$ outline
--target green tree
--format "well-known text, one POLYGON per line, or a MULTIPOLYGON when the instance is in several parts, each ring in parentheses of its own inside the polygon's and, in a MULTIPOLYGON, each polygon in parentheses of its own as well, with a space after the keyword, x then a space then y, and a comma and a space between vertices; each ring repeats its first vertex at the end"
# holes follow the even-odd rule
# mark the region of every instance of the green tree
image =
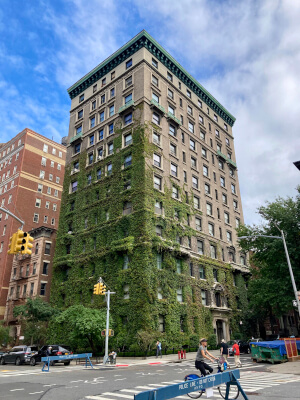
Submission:
POLYGON ((259 207, 258 212, 265 220, 264 224, 251 226, 243 226, 238 229, 238 236, 255 236, 251 239, 241 239, 240 243, 242 250, 251 252, 252 278, 249 284, 249 291, 250 308, 249 319, 258 318, 262 319, 269 315, 272 324, 273 316, 280 317, 292 308, 292 302, 294 295, 286 257, 282 240, 262 237, 259 235, 276 236, 280 236, 280 233, 276 225, 284 232, 291 263, 297 287, 299 288, 300 278, 300 188, 297 188, 298 193, 295 199, 289 197, 285 199, 279 197, 273 202, 267 202, 265 206, 259 207))
POLYGON ((32 299, 28 298, 25 304, 18 306, 14 307, 13 314, 15 317, 19 317, 20 321, 22 325, 22 331, 24 335, 25 342, 29 342, 33 345, 33 342, 39 343, 45 341, 47 333, 47 327, 48 323, 52 316, 56 314, 57 310, 53 308, 50 304, 39 298, 32 299))
POLYGON ((106 309, 101 310, 88 308, 81 305, 74 305, 59 314, 53 321, 50 328, 52 337, 59 341, 69 344, 73 347, 84 346, 87 341, 92 349, 93 353, 96 353, 97 347, 101 340, 101 332, 106 326, 106 309))
POLYGON ((3 321, 0 321, 0 347, 6 345, 8 343, 9 339, 9 328, 4 326, 3 323, 3 321))

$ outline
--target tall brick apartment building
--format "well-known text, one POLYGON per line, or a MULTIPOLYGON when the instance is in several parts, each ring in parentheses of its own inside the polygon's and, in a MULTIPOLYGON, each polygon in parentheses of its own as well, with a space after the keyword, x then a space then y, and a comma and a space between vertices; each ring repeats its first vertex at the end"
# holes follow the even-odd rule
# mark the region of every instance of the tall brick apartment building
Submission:
POLYGON ((232 128, 235 118, 146 32, 142 32, 69 88, 71 106, 66 168, 60 226, 58 231, 51 299, 61 307, 76 303, 103 305, 100 296, 93 296, 93 285, 101 275, 113 291, 112 309, 116 334, 128 343, 138 330, 157 331, 171 344, 176 340, 187 340, 194 335, 215 333, 218 340, 229 339, 231 330, 237 330, 240 320, 240 311, 246 296, 245 286, 249 272, 246 257, 238 247, 236 229, 243 219, 232 128))
MULTIPOLYGON (((65 166, 66 147, 51 140, 29 129, 25 129, 0 147, 0 205, 6 208, 25 222, 23 230, 30 231, 41 226, 56 231, 58 224, 65 166)), ((4 212, 0 210, 0 320, 4 317, 14 256, 7 254, 10 236, 20 227, 20 223, 4 212)))

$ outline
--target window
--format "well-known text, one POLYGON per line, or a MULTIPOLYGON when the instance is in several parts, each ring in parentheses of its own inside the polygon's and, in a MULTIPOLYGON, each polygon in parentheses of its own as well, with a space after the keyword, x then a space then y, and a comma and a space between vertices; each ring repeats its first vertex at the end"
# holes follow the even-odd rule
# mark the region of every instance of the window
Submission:
POLYGON ((113 116, 114 114, 114 105, 113 105, 109 107, 109 116, 113 116))
POLYGON ((108 163, 110 164, 107 164, 107 174, 108 176, 112 174, 112 163, 108 163))
POLYGON ((36 222, 37 223, 39 219, 39 214, 35 213, 34 212, 33 222, 36 222))
POLYGON ((207 150, 206 149, 202 147, 202 151, 201 152, 203 157, 206 158, 207 158, 207 150))
POLYGON ((128 255, 124 255, 123 262, 123 270, 127 270, 129 267, 129 259, 128 255))
POLYGON ((217 259, 217 253, 216 246, 215 246, 211 244, 210 247, 210 257, 215 259, 216 257, 217 259))
POLYGON ((197 162, 196 158, 192 157, 191 158, 191 167, 197 169, 197 162))
POLYGON ((97 90, 97 84, 93 85, 93 92, 94 94, 97 90))
POLYGON ((152 57, 152 65, 156 68, 158 68, 158 62, 154 59, 152 57))
POLYGON ((162 202, 158 201, 155 201, 155 213, 160 214, 162 214, 162 202))
POLYGON ((44 275, 48 275, 48 273, 49 263, 47 262, 43 262, 43 269, 42 274, 44 275))
POLYGON ((239 218, 235 218, 236 224, 236 228, 239 228, 240 226, 240 219, 239 218))
POLYGON ((124 116, 124 125, 128 125, 128 124, 132 123, 132 114, 131 112, 127 114, 124 116))
POLYGON ((153 155, 153 161, 154 165, 160 168, 161 166, 161 156, 155 153, 153 155))
POLYGON ((189 121, 188 124, 188 128, 191 133, 194 133, 194 124, 193 123, 189 121))
POLYGON ((221 187, 225 187, 225 178, 221 176, 220 179, 220 181, 221 187))
POLYGON ((78 181, 73 181, 71 185, 71 189, 72 193, 77 191, 78 185, 78 181))
POLYGON ((44 179, 45 177, 45 171, 41 170, 40 171, 40 176, 39 174, 40 179, 44 179))
POLYGON ((208 225, 209 235, 214 236, 214 225, 212 223, 208 223, 208 225))
POLYGON ((113 134, 114 130, 114 125, 112 122, 109 126, 109 134, 113 134))
POLYGON ((57 169, 60 170, 61 170, 61 164, 57 164, 57 169))
POLYGON ((52 181, 53 179, 53 174, 49 174, 49 180, 52 181))
POLYGON ((93 153, 89 153, 88 156, 88 163, 90 166, 93 162, 93 160, 94 156, 93 153))
POLYGON ((175 137, 176 137, 176 130, 175 125, 174 127, 171 123, 169 126, 169 134, 175 137))
POLYGON ((207 216, 208 215, 212 215, 212 204, 208 203, 206 203, 207 216))
POLYGON ((184 177, 184 182, 187 183, 187 172, 185 171, 183 171, 184 177))
POLYGON ((8 204, 10 204, 12 200, 12 196, 10 193, 8 200, 8 204))
POLYGON ((84 94, 81 94, 79 97, 79 102, 85 101, 84 100, 84 94))
POLYGON ((175 156, 176 156, 176 149, 177 151, 176 145, 175 145, 172 143, 170 143, 170 153, 175 156))
POLYGON ((158 78, 153 75, 152 76, 152 83, 156 86, 158 86, 158 78))
POLYGON ((227 204, 227 195, 223 193, 222 194, 222 200, 224 204, 227 204))
POLYGON ((182 288, 178 288, 180 289, 177 289, 177 301, 182 303, 183 301, 183 297, 182 288))
POLYGON ((226 224, 229 224, 230 223, 229 214, 230 213, 224 212, 224 220, 226 224))
POLYGON ((224 123, 224 128, 227 132, 228 131, 228 127, 226 123, 224 123))
POLYGON ((197 240, 197 250, 198 254, 203 255, 204 253, 204 242, 201 240, 197 240))
POLYGON ((90 185, 92 181, 92 176, 90 173, 87 177, 87 184, 90 185))
POLYGON ((179 191, 177 187, 173 186, 172 187, 172 196, 174 199, 178 199, 179 197, 179 191))
POLYGON ((205 165, 203 165, 203 175, 207 177, 208 177, 209 173, 208 171, 208 167, 205 165))
POLYGON ((126 64, 126 69, 130 68, 132 65, 132 59, 131 59, 127 61, 126 64))
POLYGON ((220 137, 219 130, 215 129, 215 133, 217 137, 220 137))
POLYGON ((196 151, 196 144, 194 140, 192 139, 190 139, 190 149, 194 151, 196 151))
POLYGON ((199 122, 202 124, 204 124, 204 120, 202 116, 200 114, 199 117, 199 122))
POLYGON ((173 163, 171 163, 171 175, 175 176, 176 178, 178 175, 178 169, 177 165, 176 165, 173 163))
POLYGON ((92 145, 94 145, 94 135, 91 135, 89 138, 89 143, 90 147, 92 145))
POLYGON ((36 199, 35 207, 36 207, 40 208, 41 206, 41 199, 36 199))
POLYGON ((174 99, 174 94, 172 90, 168 89, 168 97, 172 99, 174 99))
POLYGON ((201 218, 197 217, 195 217, 195 222, 196 230, 201 231, 202 229, 202 222, 201 218))
POLYGON ((158 253, 156 255, 156 263, 157 269, 160 269, 161 271, 162 267, 162 254, 158 253))
POLYGON ((191 108, 188 104, 187 109, 188 114, 192 115, 193 113, 192 106, 191 108))
POLYGON ((101 130, 99 130, 98 134, 99 132, 99 140, 103 140, 104 136, 104 133, 102 128, 101 130))
POLYGON ((110 92, 110 96, 112 99, 115 95, 115 88, 111 88, 110 92))
POLYGON ((199 278, 201 279, 205 279, 205 270, 203 266, 199 266, 199 278))
POLYGON ((230 160, 232 157, 231 153, 229 152, 228 151, 227 155, 230 160))
POLYGON ((198 182, 198 178, 194 176, 192 176, 192 186, 197 189, 198 189, 199 185, 198 182))
POLYGON ((125 97, 125 105, 131 101, 132 99, 132 93, 131 93, 125 97))
POLYGON ((156 124, 156 125, 160 125, 160 118, 159 114, 158 114, 154 112, 153 111, 152 122, 156 124))
POLYGON ((238 202, 235 200, 233 200, 233 204, 234 210, 237 210, 238 208, 238 202))
POLYGON ((200 209, 200 198, 194 195, 193 198, 193 202, 194 208, 199 209, 200 209))
POLYGON ((242 265, 246 265, 246 257, 243 255, 241 255, 240 258, 240 264, 242 265))
POLYGON ((171 106, 169 104, 168 108, 168 112, 173 115, 175 115, 175 109, 171 106))
POLYGON ((225 138, 226 144, 228 146, 230 146, 230 142, 228 138, 225 138))
POLYGON ((132 155, 130 154, 131 155, 127 155, 125 158, 124 162, 124 166, 125 168, 131 165, 132 165, 132 155))
POLYGON ((47 295, 46 294, 46 283, 41 283, 40 295, 43 296, 47 295))
POLYGON ((229 231, 226 232, 227 241, 231 243, 232 241, 232 233, 229 231))
POLYGON ((231 177, 234 177, 235 173, 234 175, 234 170, 231 168, 229 168, 229 173, 231 177))
POLYGON ((41 161, 41 165, 44 166, 46 166, 46 158, 44 157, 42 157, 41 161))
POLYGON ((235 184, 232 184, 231 182, 231 192, 234 194, 236 194, 236 188, 235 184))
POLYGON ((94 100, 91 105, 92 110, 95 110, 96 108, 96 100, 94 100))
POLYGON ((207 303, 207 292, 205 290, 201 290, 201 295, 202 305, 205 305, 206 307, 207 303))
POLYGON ((224 168, 224 162, 221 160, 219 160, 218 165, 219 163, 219 168, 223 170, 224 168))
POLYGON ((43 146, 43 152, 49 153, 48 152, 48 146, 49 145, 45 144, 43 146))
POLYGON ((159 176, 154 176, 154 188, 160 190, 162 189, 162 178, 158 177, 159 176))
POLYGON ((98 181, 101 177, 101 175, 102 171, 100 167, 97 171, 97 179, 98 181))
POLYGON ((233 251, 229 251, 228 253, 229 261, 231 262, 235 262, 235 253, 233 251))
POLYGON ((155 229, 156 235, 161 237, 162 235, 162 227, 157 225, 156 225, 155 229))
POLYGON ((105 114, 103 110, 102 113, 101 111, 99 117, 100 115, 100 122, 103 122, 105 118, 105 114))
POLYGON ((124 201, 123 210, 123 215, 127 215, 132 213, 132 203, 128 201, 126 201, 125 203, 124 201))
POLYGON ((163 315, 159 315, 158 324, 159 322, 158 330, 161 332, 165 332, 165 320, 163 315))
POLYGON ((209 196, 210 192, 210 185, 206 183, 205 182, 204 188, 205 186, 205 194, 208 194, 209 196))
POLYGON ((102 81, 102 88, 106 83, 106 78, 103 78, 102 81))
MULTIPOLYGON (((104 104, 105 102, 105 95, 104 93, 101 97, 101 104, 104 104)), ((100 117, 100 121, 101 123, 101 119, 100 117)))
POLYGON ((152 96, 152 98, 155 102, 159 103, 159 96, 155 93, 153 91, 152 96))
POLYGON ((81 144, 79 143, 75 145, 74 148, 74 154, 76 154, 80 152, 81 144))
POLYGON ((160 136, 157 132, 153 131, 152 138, 153 136, 153 142, 156 144, 160 145, 160 136))
POLYGON ((51 247, 51 243, 47 242, 45 244, 45 250, 44 254, 50 255, 51 247))
POLYGON ((173 77, 171 73, 167 72, 167 79, 172 82, 173 81, 173 77))

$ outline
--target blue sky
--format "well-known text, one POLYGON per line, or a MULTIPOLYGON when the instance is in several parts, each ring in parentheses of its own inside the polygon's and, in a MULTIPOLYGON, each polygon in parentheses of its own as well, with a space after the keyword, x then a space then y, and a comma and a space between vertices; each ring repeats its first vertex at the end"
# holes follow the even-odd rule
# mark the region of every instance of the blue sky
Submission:
POLYGON ((296 196, 295 188, 300 182, 300 173, 291 162, 300 160, 300 73, 300 2, 292 0, 244 0, 239 2, 231 0, 154 0, 146 2, 141 0, 64 0, 1 0, 0 17, 0 119, 1 127, 0 142, 5 142, 27 127, 59 142, 68 132, 70 101, 66 89, 143 29, 147 30, 163 47, 237 118, 234 128, 235 145, 245 221, 250 224, 261 222, 256 212, 257 207, 280 196, 296 196))

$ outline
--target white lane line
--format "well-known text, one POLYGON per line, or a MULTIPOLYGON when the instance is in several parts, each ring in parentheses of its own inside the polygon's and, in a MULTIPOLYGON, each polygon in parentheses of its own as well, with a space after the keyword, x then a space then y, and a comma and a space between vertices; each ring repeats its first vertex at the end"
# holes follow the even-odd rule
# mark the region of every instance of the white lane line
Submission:
POLYGON ((147 390, 150 389, 154 389, 148 386, 138 386, 135 388, 139 389, 143 389, 147 390))
POLYGON ((159 384, 149 384, 149 386, 160 387, 164 387, 167 385, 159 384))
POLYGON ((37 392, 33 392, 28 394, 33 394, 31 395, 36 394, 44 393, 44 391, 41 391, 37 392))
POLYGON ((122 381, 128 379, 126 378, 117 378, 119 379, 115 379, 115 381, 122 381))
POLYGON ((106 392, 102 394, 105 396, 114 396, 124 398, 131 399, 134 397, 131 395, 132 396, 128 395, 127 395, 115 392, 106 392))
POLYGON ((99 400, 111 400, 111 398, 107 398, 100 396, 85 396, 86 399, 99 400))
POLYGON ((57 386, 56 385, 58 384, 50 384, 46 385, 42 385, 45 387, 57 386))
POLYGON ((138 394, 136 393, 141 393, 141 391, 139 391, 131 389, 122 389, 119 391, 124 392, 133 393, 138 394))
POLYGON ((17 388, 19 389, 14 389, 10 390, 11 392, 18 391, 26 390, 23 388, 17 388))
POLYGON ((72 383, 83 382, 83 380, 78 380, 74 381, 70 381, 70 383, 72 383))

